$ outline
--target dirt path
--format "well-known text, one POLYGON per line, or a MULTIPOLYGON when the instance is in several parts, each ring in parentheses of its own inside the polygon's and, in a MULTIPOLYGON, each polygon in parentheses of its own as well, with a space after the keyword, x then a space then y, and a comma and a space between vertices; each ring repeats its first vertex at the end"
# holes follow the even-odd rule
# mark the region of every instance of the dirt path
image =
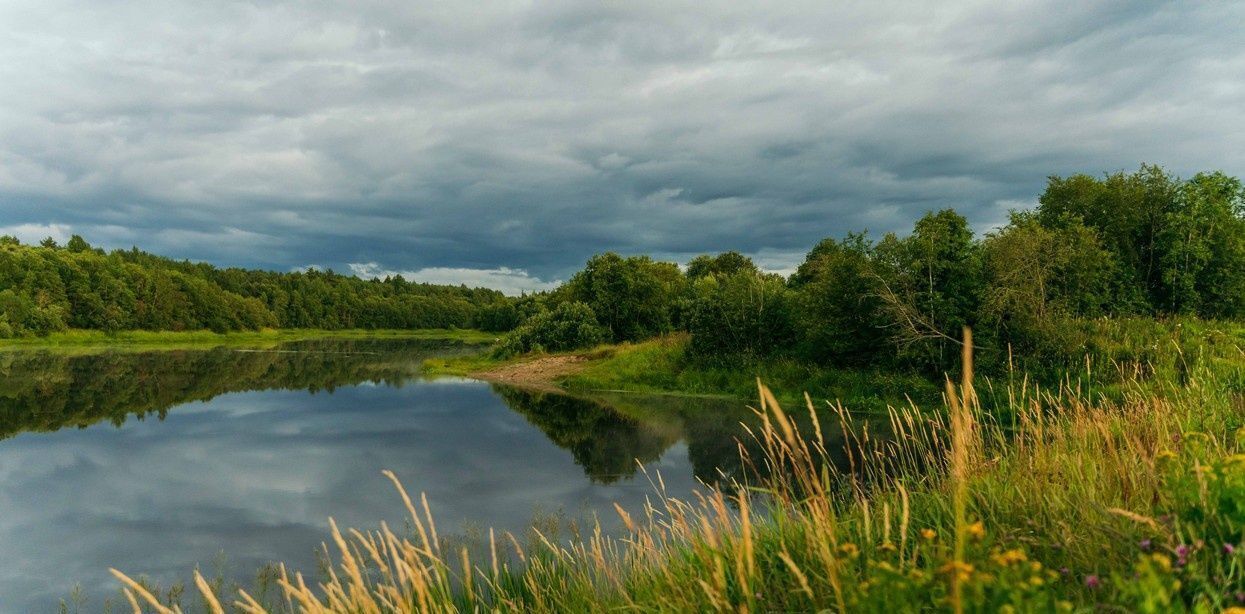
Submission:
POLYGON ((564 377, 578 372, 584 368, 588 359, 581 355, 560 355, 544 357, 503 366, 469 374, 473 378, 532 389, 551 391, 559 391, 558 380, 564 377))

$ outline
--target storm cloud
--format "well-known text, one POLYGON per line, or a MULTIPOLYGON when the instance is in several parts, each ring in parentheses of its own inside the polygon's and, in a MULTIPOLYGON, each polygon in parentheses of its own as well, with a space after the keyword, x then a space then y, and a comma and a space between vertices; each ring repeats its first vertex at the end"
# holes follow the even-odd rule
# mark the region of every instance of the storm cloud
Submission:
POLYGON ((1047 175, 1129 169, 1153 161, 1183 176, 1207 168, 1245 175, 1245 49, 1238 34, 1245 6, 1233 3, 574 2, 14 2, 0 4, 0 228, 26 240, 77 233, 104 247, 139 247, 171 256, 285 270, 312 265, 359 273, 401 271, 441 281, 449 273, 516 291, 563 279, 593 253, 608 249, 682 260, 701 252, 735 249, 754 255, 769 269, 790 269, 816 240, 853 230, 902 231, 923 211, 954 205, 985 231, 1036 200, 1047 175))

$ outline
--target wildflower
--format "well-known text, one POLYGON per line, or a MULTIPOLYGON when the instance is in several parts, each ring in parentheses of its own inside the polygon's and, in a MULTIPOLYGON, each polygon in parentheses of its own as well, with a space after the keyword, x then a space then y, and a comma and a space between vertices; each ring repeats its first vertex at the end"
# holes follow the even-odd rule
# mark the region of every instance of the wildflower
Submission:
POLYGON ((1187 557, 1190 552, 1189 546, 1182 544, 1176 547, 1175 552, 1177 556, 1177 565, 1182 566, 1187 564, 1187 557))
POLYGON ((1092 574, 1087 576, 1086 575, 1084 582, 1086 587, 1092 589, 1096 589, 1101 585, 1101 581, 1097 575, 1092 574))
POLYGON ((1027 558, 1024 552, 1018 549, 1012 549, 994 556, 994 561, 1001 566, 1008 566, 1014 563, 1025 561, 1027 558))
POLYGON ((1152 545, 1152 540, 1148 538, 1139 541, 1138 545, 1142 551, 1147 552, 1151 551, 1152 545))
POLYGON ((1245 592, 1239 591, 1235 593, 1234 598, 1237 603, 1245 603, 1245 592))
POLYGON ((959 561, 949 561, 938 570, 949 575, 953 574, 961 581, 965 581, 969 579, 974 569, 973 565, 959 561))
POLYGON ((928 541, 933 541, 936 537, 936 532, 932 529, 926 528, 922 529, 920 533, 923 538, 928 541))
POLYGON ((1163 571, 1170 571, 1172 566, 1170 558, 1162 554, 1157 553, 1150 556, 1151 560, 1155 562, 1163 571))
POLYGON ((967 527, 966 530, 968 534, 975 539, 982 539, 985 535, 986 531, 985 530, 984 525, 981 521, 977 521, 967 527))
POLYGON ((1230 543, 1225 543, 1222 548, 1225 555, 1233 555, 1235 552, 1235 546, 1230 543))

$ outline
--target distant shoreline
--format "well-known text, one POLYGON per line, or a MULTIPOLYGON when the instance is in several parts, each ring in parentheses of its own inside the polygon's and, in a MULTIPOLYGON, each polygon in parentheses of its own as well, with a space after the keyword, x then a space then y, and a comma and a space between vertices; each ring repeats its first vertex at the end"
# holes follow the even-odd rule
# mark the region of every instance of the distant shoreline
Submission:
POLYGON ((46 336, 0 339, 0 350, 72 348, 100 348, 113 347, 136 348, 196 348, 223 346, 252 346, 283 342, 316 339, 409 339, 452 340, 467 343, 487 344, 496 340, 496 334, 470 329, 381 329, 371 330, 357 329, 335 330, 309 329, 266 329, 257 331, 242 331, 219 333, 206 330, 190 331, 121 331, 113 333, 93 330, 73 330, 53 333, 46 336))

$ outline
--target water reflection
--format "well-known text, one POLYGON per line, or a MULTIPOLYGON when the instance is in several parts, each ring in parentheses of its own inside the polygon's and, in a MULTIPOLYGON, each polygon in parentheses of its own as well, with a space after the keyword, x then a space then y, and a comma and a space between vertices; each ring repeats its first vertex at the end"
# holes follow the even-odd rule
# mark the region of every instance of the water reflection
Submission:
POLYGON ((85 427, 105 420, 119 427, 127 418, 153 414, 162 419, 171 407, 193 401, 205 401, 229 392, 278 389, 298 389, 314 392, 363 383, 399 384, 417 373, 419 365, 427 357, 472 351, 470 346, 450 341, 423 341, 416 343, 397 340, 338 341, 317 340, 286 343, 271 349, 240 349, 180 350, 135 352, 109 351, 81 354, 39 350, 0 352, 0 438, 28 431, 53 431, 72 426, 85 427))
POLYGON ((393 469, 413 492, 425 491, 445 534, 492 526, 522 534, 533 518, 563 512, 570 517, 600 511, 606 524, 616 522, 611 503, 637 508, 651 492, 648 480, 634 478, 635 456, 663 475, 672 492, 687 494, 696 486, 686 448, 676 432, 663 432, 611 413, 603 406, 500 390, 470 380, 423 380, 413 377, 424 357, 467 350, 443 343, 299 343, 261 352, 226 350, 77 354, 25 351, 0 354, 0 553, 0 612, 49 612, 80 581, 90 598, 86 611, 101 611, 104 597, 117 595, 106 568, 113 566, 166 583, 183 578, 197 564, 208 570, 222 551, 242 582, 268 561, 281 560, 314 574, 316 549, 325 537, 330 514, 344 525, 371 527, 380 519, 404 527, 400 502, 379 471, 393 469))
POLYGON ((494 390, 510 408, 536 426, 555 444, 570 451, 576 464, 580 465, 589 479, 596 483, 609 484, 635 475, 640 463, 649 464, 660 458, 665 451, 680 440, 682 431, 667 424, 642 422, 624 415, 600 402, 566 395, 530 391, 506 386, 493 386, 494 390))
POLYGON ((413 492, 426 492, 445 535, 492 526, 521 535, 537 516, 599 514, 607 529, 618 528, 613 502, 637 510, 653 492, 649 480, 638 473, 639 462, 651 473, 660 472, 670 495, 687 497, 700 482, 741 476, 737 439, 752 413, 733 401, 616 395, 590 399, 532 392, 460 379, 422 380, 416 374, 427 357, 473 351, 459 344, 399 341, 320 342, 286 344, 260 352, 229 349, 75 354, 32 351, 0 353, 0 553, 0 612, 50 612, 78 581, 92 597, 86 611, 102 610, 104 596, 117 594, 106 568, 114 566, 164 582, 184 578, 197 563, 207 570, 222 551, 241 581, 269 561, 280 560, 313 573, 330 514, 345 526, 405 525, 400 503, 379 471, 393 469, 413 492))

